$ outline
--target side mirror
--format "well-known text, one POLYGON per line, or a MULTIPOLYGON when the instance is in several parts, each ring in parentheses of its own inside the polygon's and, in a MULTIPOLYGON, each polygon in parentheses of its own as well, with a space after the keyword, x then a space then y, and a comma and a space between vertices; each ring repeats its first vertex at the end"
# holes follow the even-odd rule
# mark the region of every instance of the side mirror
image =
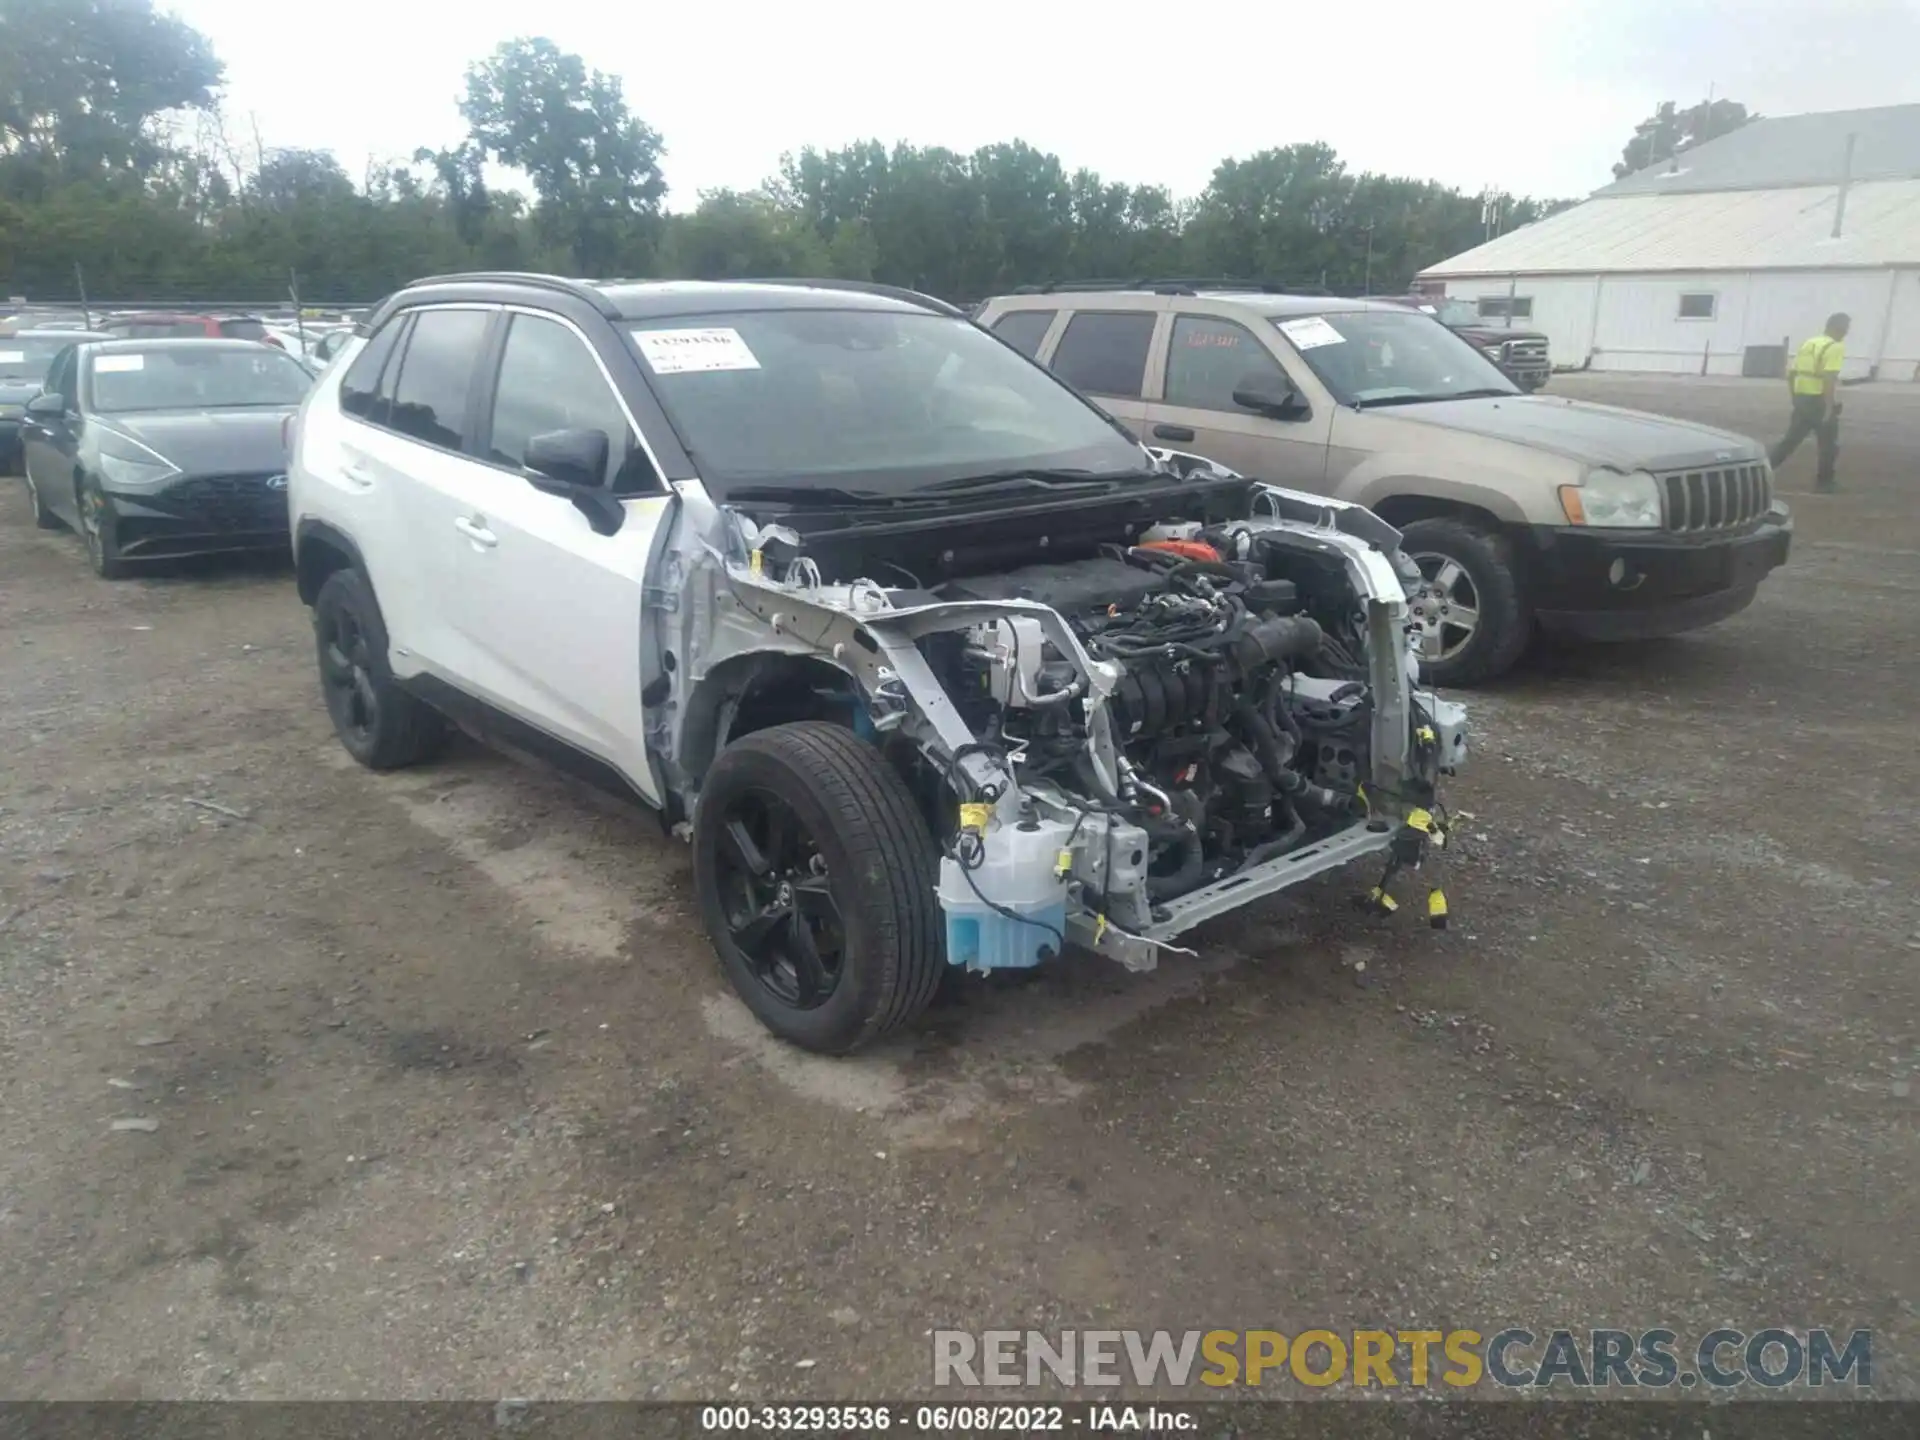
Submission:
POLYGON ((1268 373, 1254 372, 1243 377, 1231 395, 1236 405, 1273 418, 1286 419, 1303 417, 1310 411, 1305 399, 1285 381, 1268 373))
POLYGON ((619 500, 606 489, 603 482, 610 453, 610 441, 603 431, 579 429, 541 433, 528 439, 522 470, 530 484, 544 493, 567 499, 580 511, 597 534, 615 535, 624 523, 625 511, 619 500))
POLYGON ((43 392, 27 402, 25 414, 40 418, 58 418, 66 414, 66 401, 64 396, 51 392, 43 392))

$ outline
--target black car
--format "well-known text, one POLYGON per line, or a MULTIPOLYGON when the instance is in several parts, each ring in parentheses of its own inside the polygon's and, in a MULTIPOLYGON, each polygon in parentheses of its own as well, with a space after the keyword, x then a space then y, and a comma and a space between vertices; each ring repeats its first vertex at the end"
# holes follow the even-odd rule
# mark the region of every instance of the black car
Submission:
POLYGON ((313 381, 311 373, 283 351, 246 340, 109 340, 73 346, 56 357, 42 393, 27 404, 23 430, 25 468, 35 521, 44 529, 63 522, 83 535, 94 570, 105 578, 119 578, 136 560, 287 546, 286 472, 288 423, 313 381))
POLYGON ((0 336, 0 475, 13 475, 20 467, 20 429, 27 404, 42 391, 53 361, 68 345, 99 337, 88 332, 38 327, 0 336))

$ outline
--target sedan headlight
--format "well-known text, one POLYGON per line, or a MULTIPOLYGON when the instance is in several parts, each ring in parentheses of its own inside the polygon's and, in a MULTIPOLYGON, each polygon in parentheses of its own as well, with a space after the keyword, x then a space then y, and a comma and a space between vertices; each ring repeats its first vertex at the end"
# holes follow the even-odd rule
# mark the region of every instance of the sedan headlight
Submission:
POLYGON ((116 489, 132 489, 149 488, 169 480, 181 473, 178 468, 154 454, 131 447, 105 446, 101 451, 98 462, 102 477, 116 489))
POLYGON ((1659 484, 1651 474, 1639 471, 1625 474, 1609 470, 1593 470, 1580 485, 1562 485, 1559 491, 1563 511, 1571 524, 1596 528, 1629 528, 1658 529, 1663 521, 1659 484))

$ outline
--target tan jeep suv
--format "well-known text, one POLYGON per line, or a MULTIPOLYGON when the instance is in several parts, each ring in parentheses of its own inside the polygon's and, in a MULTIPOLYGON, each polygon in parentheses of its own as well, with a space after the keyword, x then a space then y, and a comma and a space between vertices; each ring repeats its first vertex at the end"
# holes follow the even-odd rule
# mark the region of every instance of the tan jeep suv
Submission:
POLYGON ((1257 479, 1367 505, 1399 529, 1426 582, 1413 601, 1425 674, 1438 684, 1465 685, 1497 676, 1516 663, 1536 628, 1584 639, 1631 640, 1692 630, 1738 613, 1789 551, 1792 521, 1775 497, 1763 447, 1739 435, 1673 419, 1556 396, 1524 394, 1478 350, 1426 314, 1395 305, 1171 282, 1121 289, 1051 288, 988 300, 975 321, 1088 395, 1149 445, 1191 450, 1257 479))

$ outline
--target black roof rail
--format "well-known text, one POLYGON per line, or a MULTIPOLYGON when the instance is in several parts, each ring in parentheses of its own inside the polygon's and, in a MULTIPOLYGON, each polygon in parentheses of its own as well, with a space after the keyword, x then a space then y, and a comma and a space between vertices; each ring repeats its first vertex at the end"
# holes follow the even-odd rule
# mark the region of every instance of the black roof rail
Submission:
POLYGON ((609 318, 618 318, 619 308, 592 282, 535 272, 491 271, 474 271, 416 278, 403 289, 432 285, 477 284, 514 284, 556 291, 585 301, 609 318))
POLYGON ((967 318, 966 311, 942 299, 905 287, 869 281, 804 277, 766 277, 745 279, 734 283, 843 290, 892 298, 946 315, 967 318))

